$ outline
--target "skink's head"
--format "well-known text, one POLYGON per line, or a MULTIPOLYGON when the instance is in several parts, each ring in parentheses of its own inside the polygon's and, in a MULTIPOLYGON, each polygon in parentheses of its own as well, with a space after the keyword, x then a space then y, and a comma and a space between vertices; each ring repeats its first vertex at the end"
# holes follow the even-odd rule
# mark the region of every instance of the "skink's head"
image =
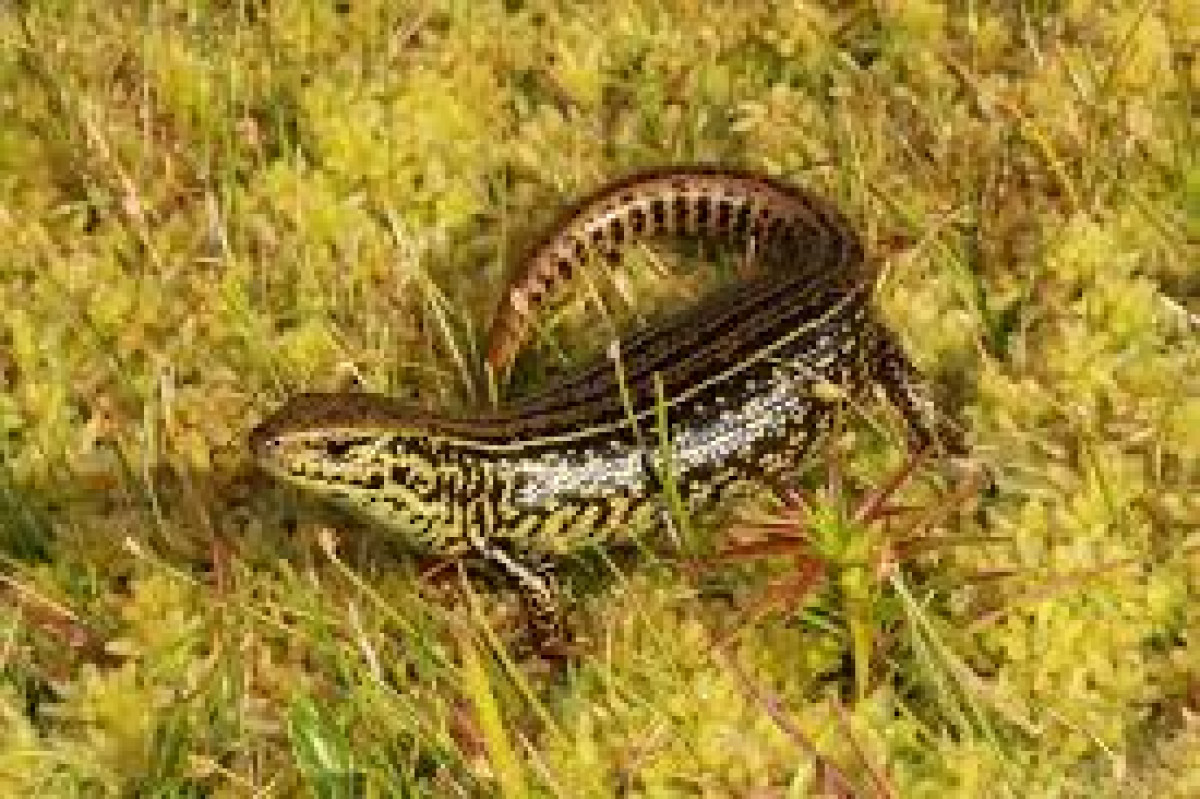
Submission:
POLYGON ((250 446, 254 460, 264 471, 318 499, 329 501, 382 526, 405 533, 413 542, 429 544, 451 512, 433 455, 437 439, 429 419, 411 407, 377 394, 300 394, 257 427, 250 435, 250 446))
POLYGON ((260 467, 285 481, 317 489, 332 489, 372 462, 374 452, 389 438, 420 432, 419 418, 410 408, 380 395, 352 393, 310 393, 296 396, 254 429, 249 438, 251 454, 260 467))

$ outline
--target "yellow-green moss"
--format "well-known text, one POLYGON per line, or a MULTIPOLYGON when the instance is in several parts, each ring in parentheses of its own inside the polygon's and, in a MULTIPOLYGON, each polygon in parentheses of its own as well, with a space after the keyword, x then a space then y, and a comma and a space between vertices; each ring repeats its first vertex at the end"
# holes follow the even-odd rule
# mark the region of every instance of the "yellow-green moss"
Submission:
MULTIPOLYGON (((483 795, 500 790, 562 796, 799 796, 836 778, 816 767, 809 744, 860 791, 910 796, 1195 795, 1200 499, 1200 348, 1196 328, 1200 175, 1193 106, 1200 80, 1196 3, 1002 3, 474 0, 127 4, 22 0, 0 15, 0 795, 483 795), (925 532, 979 537, 902 563, 910 599, 878 573, 864 594, 875 629, 867 695, 858 699, 838 565, 788 612, 745 623, 718 653, 708 649, 788 566, 707 566, 716 534, 626 562, 587 594, 579 618, 582 652, 566 667, 506 662, 488 647, 518 637, 505 596, 478 587, 480 609, 463 606, 457 577, 421 578, 413 560, 383 536, 323 515, 245 473, 245 430, 290 392, 336 385, 347 372, 432 406, 480 402, 481 336, 514 253, 571 198, 635 167, 696 160, 756 167, 811 186, 845 206, 884 265, 878 303, 914 357, 961 407, 975 455, 996 468, 996 489, 925 532), (462 689, 462 640, 475 642, 474 691, 462 689), (501 785, 486 736, 510 747, 501 785), (496 705, 485 731, 475 716, 482 685, 496 705)), ((704 277, 664 278, 644 268, 624 291, 637 312, 695 294, 704 277)), ((865 434, 846 474, 877 484, 898 457, 865 434)), ((595 307, 580 301, 561 315, 559 345, 594 344, 595 307)), ((940 497, 933 476, 905 498, 940 497)), ((552 361, 557 345, 541 341, 532 355, 552 361)))

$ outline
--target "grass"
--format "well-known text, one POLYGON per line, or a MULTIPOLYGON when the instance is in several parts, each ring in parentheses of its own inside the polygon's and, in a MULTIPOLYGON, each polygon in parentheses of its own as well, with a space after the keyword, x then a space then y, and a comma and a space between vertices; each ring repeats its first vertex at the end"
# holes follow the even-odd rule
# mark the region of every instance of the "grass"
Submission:
MULTIPOLYGON (((1193 796, 1200 792, 1200 270, 1200 161, 1196 127, 1200 17, 1190 2, 776 3, 617 0, 607 3, 162 0, 135 4, 22 0, 0 8, 0 796, 809 796, 1193 796), (817 459, 803 485, 809 516, 759 500, 732 511, 742 521, 697 523, 681 543, 650 542, 633 557, 591 552, 569 575, 581 594, 578 654, 560 663, 515 654, 512 598, 448 567, 431 575, 395 541, 311 509, 247 468, 246 430, 292 392, 358 382, 436 409, 486 403, 481 337, 514 257, 575 196, 637 167, 699 161, 755 167, 812 187, 847 209, 883 266, 878 305, 911 354, 962 412, 974 456, 996 473, 994 490, 956 498, 947 466, 925 463, 893 504, 954 506, 949 514, 887 514, 853 525, 853 501, 885 486, 904 456, 883 425, 851 425, 832 492, 828 461, 817 459), (792 550, 772 553, 751 528, 767 519, 789 534, 792 550)), ((600 298, 618 325, 700 292, 709 272, 679 254, 637 251, 617 284, 594 286, 547 318, 523 364, 527 381, 592 347, 600 298)))

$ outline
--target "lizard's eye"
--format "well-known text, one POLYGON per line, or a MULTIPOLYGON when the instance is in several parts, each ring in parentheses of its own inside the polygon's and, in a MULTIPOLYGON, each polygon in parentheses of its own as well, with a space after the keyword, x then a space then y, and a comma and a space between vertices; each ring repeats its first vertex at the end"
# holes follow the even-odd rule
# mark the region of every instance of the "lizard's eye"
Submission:
POLYGON ((279 451, 283 443, 283 439, 278 436, 271 436, 260 430, 256 430, 250 435, 251 451, 258 453, 275 453, 279 451))

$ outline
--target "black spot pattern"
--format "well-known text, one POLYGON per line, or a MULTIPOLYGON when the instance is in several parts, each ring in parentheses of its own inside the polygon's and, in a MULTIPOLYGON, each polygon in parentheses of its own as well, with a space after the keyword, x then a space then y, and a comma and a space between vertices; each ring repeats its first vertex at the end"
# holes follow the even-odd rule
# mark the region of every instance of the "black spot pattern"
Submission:
POLYGON ((718 232, 726 232, 729 228, 733 210, 731 201, 722 198, 717 204, 715 227, 718 232))
POLYGON ((679 196, 674 201, 674 229, 680 231, 685 230, 688 218, 690 205, 689 199, 685 196, 679 196))
POLYGON ((732 231, 735 236, 742 236, 749 232, 750 222, 753 212, 753 210, 748 203, 739 207, 732 231))
POLYGON ((664 198, 659 197, 654 199, 651 204, 651 212, 655 229, 663 231, 666 227, 666 222, 667 204, 664 198))
POLYGON ((636 235, 640 235, 644 231, 646 222, 646 215, 644 210, 640 207, 636 207, 629 213, 631 231, 636 235))

